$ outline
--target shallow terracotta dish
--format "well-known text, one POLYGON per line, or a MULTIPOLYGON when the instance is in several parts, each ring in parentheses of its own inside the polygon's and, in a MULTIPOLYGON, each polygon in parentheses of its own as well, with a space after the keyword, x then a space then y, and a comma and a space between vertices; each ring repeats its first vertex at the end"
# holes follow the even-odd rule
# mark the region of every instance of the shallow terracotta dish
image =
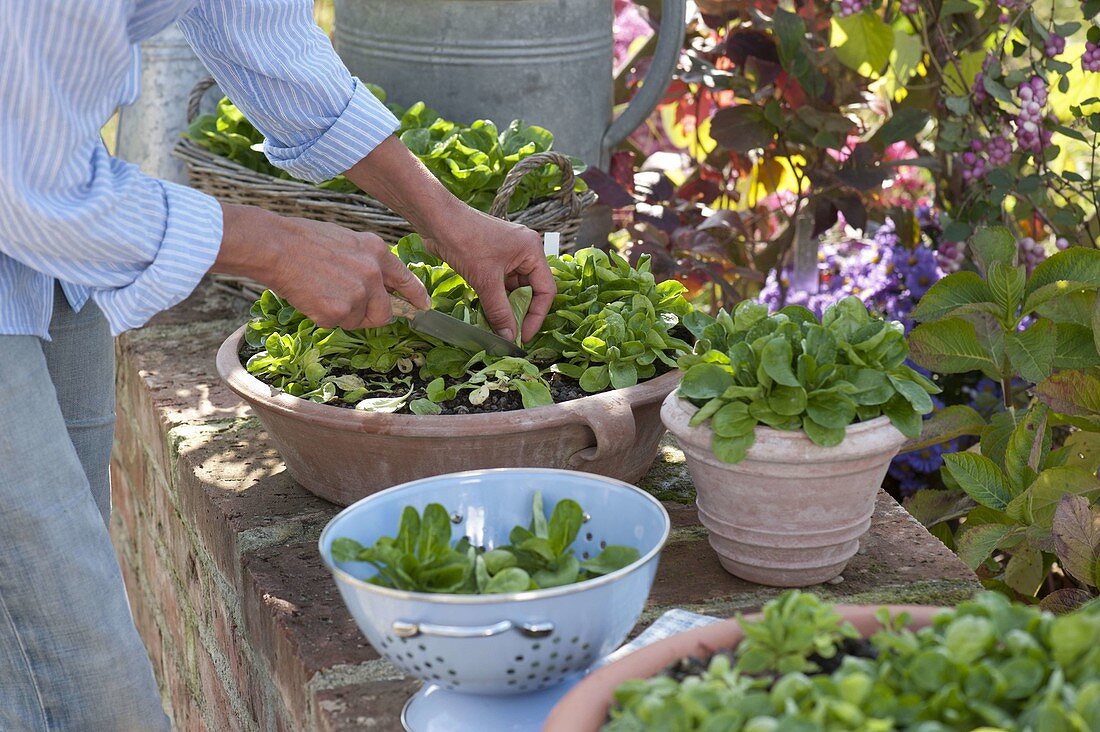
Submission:
MULTIPOLYGON (((616 688, 627 680, 653 677, 683 658, 694 657, 706 660, 717 651, 736 647, 743 637, 740 624, 732 619, 678 634, 640 649, 613 663, 594 671, 567 693, 554 708, 546 721, 543 732, 596 732, 606 722, 616 688)), ((874 615, 880 606, 839 606, 835 608, 865 636, 871 635, 881 627, 874 615)), ((907 611, 912 617, 911 629, 918 629, 929 625, 934 614, 944 608, 928 606, 886 606, 894 616, 907 611)), ((754 621, 759 616, 747 616, 754 621)))
POLYGON ((489 414, 426 416, 370 413, 312 402, 283 393, 249 374, 238 357, 245 330, 243 325, 222 344, 217 355, 217 371, 228 386, 248 403, 263 424, 292 476, 313 494, 345 506, 375 492, 416 479, 465 470, 511 467, 532 467, 576 469, 634 483, 646 473, 657 454, 658 443, 665 431, 659 415, 662 400, 677 387, 681 372, 674 371, 629 388, 611 391, 551 406, 489 414))

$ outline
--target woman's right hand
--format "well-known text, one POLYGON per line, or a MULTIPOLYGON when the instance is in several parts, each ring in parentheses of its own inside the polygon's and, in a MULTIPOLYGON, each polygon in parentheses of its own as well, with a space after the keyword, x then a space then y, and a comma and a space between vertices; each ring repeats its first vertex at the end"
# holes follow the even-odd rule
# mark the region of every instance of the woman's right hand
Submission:
POLYGON ((395 292, 420 309, 430 308, 431 301, 423 285, 391 251, 381 238, 373 234, 353 231, 338 225, 301 218, 285 217, 251 206, 223 204, 223 243, 211 272, 251 278, 272 289, 320 326, 352 329, 383 326, 393 318, 388 292, 395 292))

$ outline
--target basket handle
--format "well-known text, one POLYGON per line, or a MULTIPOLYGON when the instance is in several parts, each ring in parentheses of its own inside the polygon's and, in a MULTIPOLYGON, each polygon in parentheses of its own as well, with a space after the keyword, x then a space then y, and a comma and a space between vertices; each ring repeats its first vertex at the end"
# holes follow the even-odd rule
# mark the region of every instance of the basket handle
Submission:
POLYGON ((395 635, 402 638, 412 638, 420 635, 451 638, 468 638, 489 637, 515 630, 528 638, 546 638, 554 632, 554 623, 517 623, 507 620, 484 626, 456 626, 414 622, 396 619, 391 626, 395 635))
POLYGON ((506 219, 510 202, 516 189, 525 175, 548 164, 558 165, 562 172, 562 183, 560 192, 554 195, 570 210, 571 215, 575 217, 580 214, 581 203, 575 192, 575 177, 572 166, 572 161, 564 154, 553 151, 548 151, 534 154, 520 160, 507 175, 492 204, 489 214, 498 218, 506 219))
POLYGON ((188 97, 186 116, 186 121, 189 125, 198 116, 202 99, 205 94, 209 89, 217 84, 215 79, 209 76, 199 80, 192 89, 188 97))

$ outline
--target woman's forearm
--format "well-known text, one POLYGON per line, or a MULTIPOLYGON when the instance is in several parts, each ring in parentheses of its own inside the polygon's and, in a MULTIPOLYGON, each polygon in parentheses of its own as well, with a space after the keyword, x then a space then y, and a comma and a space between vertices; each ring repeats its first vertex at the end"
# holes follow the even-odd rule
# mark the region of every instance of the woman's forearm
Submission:
POLYGON ((446 228, 453 217, 464 212, 466 207, 440 183, 400 140, 392 136, 382 143, 346 173, 347 179, 409 221, 415 230, 430 238, 446 228))

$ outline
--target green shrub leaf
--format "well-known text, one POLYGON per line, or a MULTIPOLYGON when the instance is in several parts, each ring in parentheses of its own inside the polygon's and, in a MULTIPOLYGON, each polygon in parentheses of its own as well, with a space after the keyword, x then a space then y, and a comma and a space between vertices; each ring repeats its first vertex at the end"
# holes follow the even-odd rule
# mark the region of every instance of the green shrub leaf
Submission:
POLYGON ((911 357, 918 364, 928 369, 942 374, 961 373, 973 371, 997 371, 999 364, 993 359, 989 347, 980 342, 974 324, 956 317, 917 326, 910 334, 911 357))
POLYGON ((960 309, 980 309, 990 312, 994 311, 994 295, 990 287, 982 277, 974 272, 965 271, 952 274, 938 281, 926 292, 912 313, 912 317, 919 322, 933 322, 957 314, 960 309))
POLYGON ((1023 331, 1009 333, 1005 340, 1005 350, 1014 368, 1026 379, 1032 382, 1039 382, 1050 376, 1053 368, 1057 342, 1057 335, 1055 326, 1050 320, 1040 319, 1023 331))
POLYGON ((945 468, 963 491, 981 505, 1002 511, 1013 497, 1006 483, 1003 472, 996 464, 984 456, 968 452, 944 455, 945 468))

